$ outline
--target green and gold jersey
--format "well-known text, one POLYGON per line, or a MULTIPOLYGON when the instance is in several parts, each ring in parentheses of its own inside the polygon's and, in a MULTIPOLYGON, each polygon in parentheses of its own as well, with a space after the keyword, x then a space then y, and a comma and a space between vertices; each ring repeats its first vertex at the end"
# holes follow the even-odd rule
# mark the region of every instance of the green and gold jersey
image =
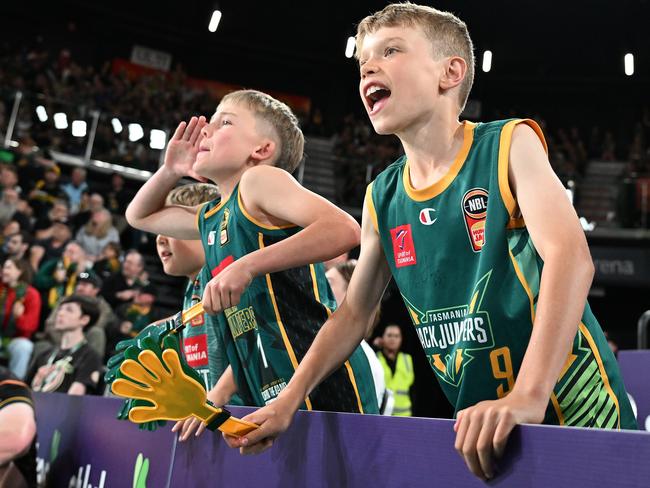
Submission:
MULTIPOLYGON (((221 335, 241 398, 246 405, 261 406, 272 402, 287 384, 325 321, 336 305, 326 278, 322 264, 313 264, 255 277, 242 296, 239 304, 218 315, 220 322, 227 324, 221 335)), ((257 222, 243 207, 237 185, 228 201, 214 201, 202 206, 197 216, 199 228, 205 251, 207 265, 213 277, 245 255, 278 242, 297 233, 300 227, 273 227, 257 222)), ((357 348, 347 362, 318 386, 305 400, 304 409, 350 412, 377 413, 378 409, 372 376, 368 362, 361 348, 357 348)))
MULTIPOLYGON (((212 389, 228 365, 225 351, 219 344, 215 329, 219 325, 214 317, 204 313, 193 319, 183 330, 183 349, 186 361, 191 367, 197 371, 203 380, 207 391, 212 389)), ((209 269, 204 266, 194 279, 188 282, 184 296, 183 305, 183 310, 187 310, 202 300, 204 289, 211 277, 209 269)))
MULTIPOLYGON (((463 147, 446 176, 428 188, 414 189, 410 183, 408 162, 404 156, 383 171, 368 188, 366 202, 394 278, 399 288, 426 355, 447 397, 457 411, 485 400, 501 398, 512 389, 530 338, 535 316, 543 263, 531 239, 508 184, 508 163, 512 131, 517 124, 526 123, 536 131, 544 144, 544 138, 537 124, 528 119, 475 124, 465 121, 463 147)), ((571 350, 550 399, 544 423, 634 429, 636 424, 614 357, 589 306, 585 304, 584 312, 571 350)))

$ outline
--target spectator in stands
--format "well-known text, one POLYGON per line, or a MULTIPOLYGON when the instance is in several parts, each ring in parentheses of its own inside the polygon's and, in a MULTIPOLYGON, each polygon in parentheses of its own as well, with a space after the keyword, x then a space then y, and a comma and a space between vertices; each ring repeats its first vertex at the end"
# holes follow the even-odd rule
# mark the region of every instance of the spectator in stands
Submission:
POLYGON ((392 391, 394 396, 394 404, 393 415, 398 416, 412 416, 412 409, 411 390, 415 379, 412 358, 409 354, 400 351, 402 340, 401 328, 398 325, 393 324, 386 326, 382 337, 382 350, 376 354, 383 367, 386 383, 386 387, 392 391))
POLYGON ((112 224, 112 216, 108 210, 103 209, 93 213, 90 220, 76 235, 76 239, 85 250, 91 260, 95 261, 99 258, 104 247, 111 242, 119 242, 119 233, 112 224))
POLYGON ((111 188, 107 195, 107 209, 112 213, 114 220, 114 224, 121 236, 128 229, 131 233, 135 229, 129 228, 124 216, 127 207, 133 196, 133 194, 126 189, 124 185, 124 179, 122 175, 118 173, 114 173, 111 178, 111 188))
POLYGON ((91 298, 74 294, 64 298, 58 308, 54 327, 62 333, 60 346, 39 355, 34 361, 26 379, 35 391, 59 392, 77 395, 94 394, 99 380, 102 363, 99 356, 86 341, 83 329, 93 326, 99 315, 99 311, 95 301, 91 298))
MULTIPOLYGON (((103 359, 105 355, 106 343, 106 330, 114 327, 117 319, 111 307, 100 294, 102 283, 101 278, 92 271, 83 271, 77 275, 77 282, 74 293, 77 295, 91 298, 96 302, 99 312, 98 317, 94 325, 88 327, 84 330, 84 334, 88 343, 98 354, 103 359)), ((43 350, 50 349, 54 346, 59 346, 61 339, 61 332, 57 330, 55 326, 58 303, 45 321, 45 335, 44 340, 35 344, 34 352, 34 356, 38 356, 43 350)))
POLYGON ((61 298, 72 294, 74 291, 78 274, 83 271, 88 271, 92 268, 92 264, 83 248, 76 241, 70 241, 66 246, 62 257, 53 259, 44 263, 36 274, 35 285, 45 295, 44 313, 49 314, 50 310, 53 309, 61 298))
POLYGON ((30 388, 7 369, 0 366, 0 485, 5 487, 18 488, 37 488, 36 469, 36 425, 33 401, 30 388))
POLYGON ((75 214, 78 212, 81 201, 82 194, 88 191, 88 185, 86 181, 86 177, 87 175, 86 170, 80 167, 75 167, 71 173, 71 178, 69 183, 63 185, 62 188, 63 192, 67 195, 71 213, 75 214))
POLYGON ((0 299, 1 325, 0 334, 3 355, 8 356, 10 371, 21 379, 25 377, 33 348, 30 338, 37 329, 39 324, 41 305, 41 299, 38 291, 31 286, 32 271, 28 261, 10 258, 4 262, 2 269, 2 279, 0 285, 0 299))
POLYGON ((148 325, 162 318, 160 311, 154 306, 156 298, 156 290, 153 285, 149 284, 137 289, 132 303, 125 303, 117 307, 116 311, 117 319, 117 327, 107 330, 108 340, 108 350, 113 351, 117 343, 123 340, 135 337, 148 325))
POLYGON ((88 223, 94 213, 104 210, 104 198, 98 193, 94 193, 90 194, 86 192, 82 196, 82 198, 78 213, 71 219, 71 224, 74 232, 76 232, 88 223))
POLYGON ((10 257, 17 259, 27 259, 29 255, 29 249, 33 240, 32 235, 25 231, 21 231, 7 237, 4 241, 4 243, 0 252, 0 261, 5 262, 3 261, 10 257))
POLYGON ((0 169, 0 191, 3 195, 5 191, 10 189, 15 190, 17 194, 21 194, 21 189, 18 185, 18 176, 17 171, 15 167, 10 165, 2 165, 0 169))
POLYGON ((46 213, 38 217, 34 225, 35 238, 41 240, 51 238, 54 228, 54 223, 59 222, 68 223, 69 211, 68 202, 63 199, 57 199, 53 201, 52 208, 46 213))
POLYGON ((36 215, 41 215, 47 212, 53 205, 57 199, 66 199, 67 197, 61 188, 59 183, 60 173, 60 169, 56 164, 46 168, 44 174, 44 179, 37 182, 34 189, 29 193, 29 202, 33 209, 36 215))
POLYGON ((121 260, 122 250, 120 244, 117 242, 109 242, 103 248, 98 260, 94 264, 93 269, 103 281, 112 275, 118 273, 121 268, 121 260))
POLYGON ((51 260, 61 258, 66 247, 72 236, 71 229, 66 223, 58 221, 54 221, 52 225, 51 237, 41 240, 35 242, 30 252, 30 262, 35 271, 40 268, 41 263, 46 263, 51 260))
POLYGON ((12 221, 16 221, 22 229, 31 231, 32 227, 32 223, 33 211, 26 201, 20 195, 18 191, 12 188, 10 188, 3 191, 0 197, 0 225, 3 226, 12 221))
POLYGON ((111 306, 115 308, 121 304, 132 302, 139 288, 146 284, 148 280, 146 275, 144 257, 137 251, 131 250, 126 253, 123 263, 121 271, 113 275, 105 280, 102 290, 102 294, 111 306))

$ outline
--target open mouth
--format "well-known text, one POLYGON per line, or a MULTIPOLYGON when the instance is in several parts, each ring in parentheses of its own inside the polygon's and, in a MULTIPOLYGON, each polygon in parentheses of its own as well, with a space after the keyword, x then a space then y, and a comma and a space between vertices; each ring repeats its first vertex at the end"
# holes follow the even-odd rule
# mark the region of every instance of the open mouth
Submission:
POLYGON ((373 84, 366 89, 365 96, 369 109, 369 114, 372 115, 376 114, 386 103, 392 92, 386 87, 377 84, 373 84))
POLYGON ((160 258, 163 262, 169 260, 173 254, 173 253, 167 250, 165 250, 160 252, 159 253, 160 258))

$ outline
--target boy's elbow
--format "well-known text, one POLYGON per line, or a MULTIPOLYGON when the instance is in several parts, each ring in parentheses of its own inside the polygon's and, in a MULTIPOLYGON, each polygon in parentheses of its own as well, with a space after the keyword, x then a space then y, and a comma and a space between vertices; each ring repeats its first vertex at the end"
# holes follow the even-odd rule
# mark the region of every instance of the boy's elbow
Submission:
POLYGON ((348 239, 347 243, 350 249, 355 247, 360 244, 361 236, 361 229, 358 223, 354 219, 350 217, 346 222, 346 234, 348 239))
POLYGON ((137 227, 140 222, 139 221, 133 207, 132 203, 127 206, 125 213, 125 217, 128 224, 133 227, 137 227))

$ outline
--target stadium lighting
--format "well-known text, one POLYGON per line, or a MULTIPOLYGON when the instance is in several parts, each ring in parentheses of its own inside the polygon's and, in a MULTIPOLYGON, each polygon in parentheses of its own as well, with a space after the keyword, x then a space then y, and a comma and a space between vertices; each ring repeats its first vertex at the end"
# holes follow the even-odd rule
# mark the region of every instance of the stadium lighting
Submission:
POLYGON ((209 24, 208 29, 211 32, 216 32, 217 29, 221 18, 222 14, 219 10, 215 10, 212 14, 209 24))
POLYGON ((144 132, 142 126, 136 123, 132 123, 128 125, 129 134, 128 137, 130 142, 135 142, 139 140, 144 136, 144 132))
POLYGON ((351 36, 347 39, 346 49, 345 50, 345 54, 346 58, 352 58, 352 55, 353 57, 356 46, 355 37, 351 36))
POLYGON ((634 73, 634 55, 630 53, 628 53, 624 56, 624 60, 625 74, 628 76, 632 76, 634 73))
POLYGON ((48 116, 45 107, 41 105, 40 105, 36 107, 36 113, 38 118, 40 122, 45 122, 48 120, 48 116))
POLYGON ((72 135, 76 137, 85 137, 87 132, 87 125, 85 121, 81 120, 76 120, 72 122, 72 135))
POLYGON ((67 117, 65 113, 55 113, 53 117, 54 119, 54 124, 56 129, 60 129, 60 130, 68 128, 68 124, 67 117))
POLYGON ((160 149, 160 150, 164 149, 166 142, 166 134, 163 130, 155 129, 150 130, 150 148, 155 149, 160 149))
POLYGON ((117 134, 121 133, 123 129, 123 127, 121 123, 118 118, 112 118, 111 122, 114 132, 117 134))
POLYGON ((492 60, 492 52, 493 51, 487 50, 483 52, 482 67, 483 72, 488 72, 491 70, 492 60))

